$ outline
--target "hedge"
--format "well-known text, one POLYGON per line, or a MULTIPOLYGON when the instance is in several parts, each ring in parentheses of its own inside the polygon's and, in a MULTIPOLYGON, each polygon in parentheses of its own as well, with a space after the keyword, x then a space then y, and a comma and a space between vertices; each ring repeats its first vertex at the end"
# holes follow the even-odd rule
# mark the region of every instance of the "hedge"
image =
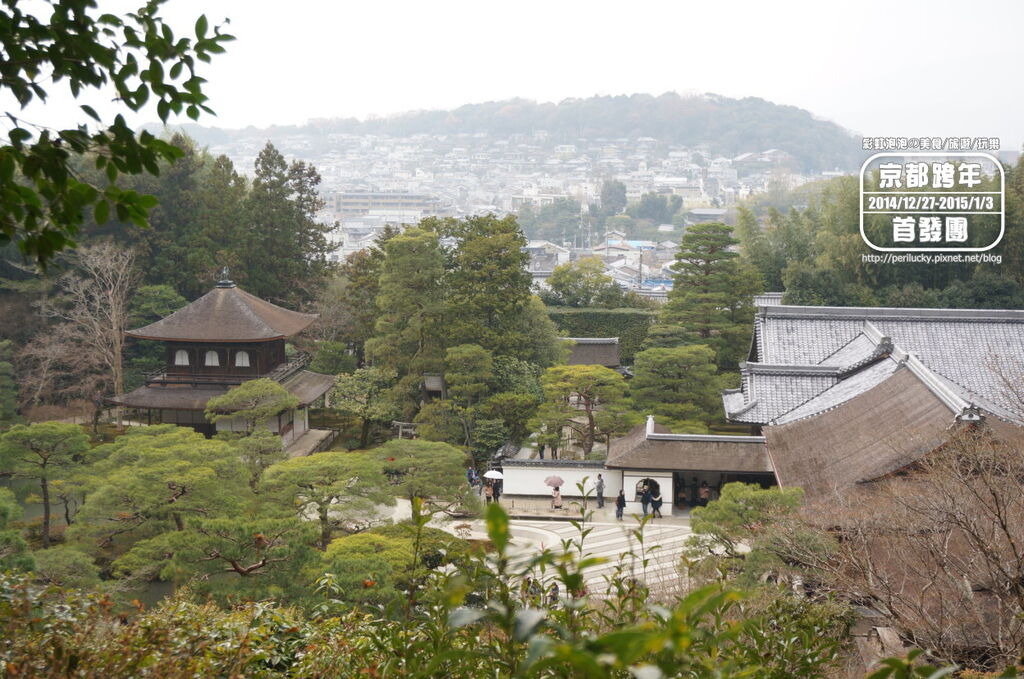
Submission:
POLYGON ((608 309, 558 307, 547 307, 549 316, 558 328, 561 335, 567 337, 619 337, 621 361, 625 364, 632 364, 634 355, 639 351, 651 325, 655 323, 658 314, 656 310, 630 308, 608 309))

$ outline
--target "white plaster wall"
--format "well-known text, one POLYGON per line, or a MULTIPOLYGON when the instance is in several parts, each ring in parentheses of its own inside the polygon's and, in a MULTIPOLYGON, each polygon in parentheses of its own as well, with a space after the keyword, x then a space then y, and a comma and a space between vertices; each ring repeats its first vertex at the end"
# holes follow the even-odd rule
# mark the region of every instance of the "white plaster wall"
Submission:
POLYGON ((591 497, 595 497, 593 490, 598 474, 602 474, 605 481, 605 497, 614 499, 621 487, 621 475, 619 471, 600 468, 585 468, 561 466, 554 463, 550 466, 513 467, 509 466, 504 467, 503 494, 508 495, 526 495, 549 496, 552 488, 544 484, 544 479, 552 475, 557 475, 565 481, 565 485, 559 489, 563 497, 581 497, 577 484, 587 477, 585 488, 591 490, 591 497))
POLYGON ((624 488, 627 502, 626 513, 642 513, 642 505, 635 491, 637 484, 644 479, 652 479, 658 482, 663 500, 662 514, 671 513, 674 498, 673 477, 671 473, 650 473, 638 471, 623 471, 622 476, 622 482, 624 488))

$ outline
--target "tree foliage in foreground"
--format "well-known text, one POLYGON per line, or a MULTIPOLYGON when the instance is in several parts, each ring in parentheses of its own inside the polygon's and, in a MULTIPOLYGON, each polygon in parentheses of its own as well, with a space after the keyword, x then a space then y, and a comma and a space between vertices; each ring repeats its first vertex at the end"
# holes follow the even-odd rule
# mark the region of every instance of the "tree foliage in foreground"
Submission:
MULTIPOLYGON (((488 507, 487 526, 494 552, 473 554, 457 574, 432 569, 413 579, 414 586, 385 609, 367 609, 343 600, 335 579, 323 580, 323 604, 309 615, 266 602, 242 604, 224 610, 211 603, 197 603, 184 591, 150 609, 117 610, 107 597, 67 593, 7 575, 0 578, 0 658, 6 671, 13 676, 63 677, 73 673, 128 677, 141 672, 170 679, 200 676, 333 676, 353 679, 365 676, 476 679, 482 676, 615 679, 627 677, 678 677, 728 679, 747 677, 823 679, 838 670, 841 624, 829 608, 798 603, 783 594, 766 603, 717 584, 703 587, 664 605, 648 603, 653 591, 618 566, 610 576, 603 600, 582 592, 583 568, 592 561, 575 556, 557 557, 547 550, 524 562, 509 560, 510 525, 500 506, 488 507), (559 601, 552 606, 529 594, 524 578, 541 573, 560 588, 559 601)), ((397 542, 377 542, 385 559, 413 564, 421 551, 423 516, 414 508, 412 540, 403 549, 397 542)), ((905 660, 888 660, 874 678, 944 676, 927 670, 916 653, 905 660)), ((351 584, 367 592, 379 585, 366 577, 351 584)))
MULTIPOLYGON (((0 4, 0 94, 13 99, 21 111, 34 102, 43 102, 64 82, 74 97, 87 92, 113 94, 119 106, 137 112, 153 101, 160 121, 166 122, 173 112, 196 120, 202 112, 210 113, 197 62, 209 62, 212 55, 224 52, 223 43, 234 39, 215 26, 211 31, 205 15, 197 18, 193 37, 177 36, 160 15, 160 1, 147 2, 141 9, 119 16, 109 13, 99 14, 92 0, 53 0, 31 11, 12 0, 0 4)), ((91 208, 98 222, 104 222, 112 211, 119 220, 144 226, 155 199, 118 186, 119 176, 146 173, 159 174, 159 161, 180 158, 182 150, 146 131, 136 135, 120 113, 106 124, 95 108, 82 104, 82 124, 54 131, 22 118, 19 109, 3 112, 10 122, 9 143, 0 147, 0 246, 14 241, 23 255, 45 265, 58 251, 73 245, 85 212, 91 208), (86 155, 104 175, 100 181, 88 181, 75 165, 86 155)))

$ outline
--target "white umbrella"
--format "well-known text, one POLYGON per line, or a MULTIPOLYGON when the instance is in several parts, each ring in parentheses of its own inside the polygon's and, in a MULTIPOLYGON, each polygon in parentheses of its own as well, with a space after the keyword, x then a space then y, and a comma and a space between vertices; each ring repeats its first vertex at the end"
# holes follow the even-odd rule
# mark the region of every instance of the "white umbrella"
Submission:
POLYGON ((546 478, 544 482, 547 485, 553 487, 560 487, 564 485, 564 480, 560 477, 556 475, 553 475, 546 478))
POLYGON ((503 474, 496 470, 491 470, 484 473, 483 476, 484 478, 493 479, 503 479, 503 474))

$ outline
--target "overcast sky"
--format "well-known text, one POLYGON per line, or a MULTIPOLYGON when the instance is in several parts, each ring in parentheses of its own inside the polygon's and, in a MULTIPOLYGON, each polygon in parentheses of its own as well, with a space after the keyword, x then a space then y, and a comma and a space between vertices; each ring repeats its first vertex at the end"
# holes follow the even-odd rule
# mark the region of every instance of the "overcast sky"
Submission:
MULTIPOLYGON (((733 97, 754 96, 799 107, 867 136, 999 136, 1004 148, 1019 147, 1024 137, 1024 39, 1024 1, 834 2, 747 2, 515 0, 452 2, 268 0, 169 0, 165 13, 178 31, 190 30, 195 16, 205 11, 213 23, 230 17, 229 31, 239 38, 207 68, 208 90, 217 118, 204 117, 203 124, 225 127, 301 123, 312 118, 385 115, 416 109, 434 109, 519 96, 546 102, 598 94, 713 92, 733 97)), ((44 111, 32 110, 33 117, 55 124, 74 109, 56 98, 44 111)), ((102 9, 138 4, 99 0, 102 9)))

